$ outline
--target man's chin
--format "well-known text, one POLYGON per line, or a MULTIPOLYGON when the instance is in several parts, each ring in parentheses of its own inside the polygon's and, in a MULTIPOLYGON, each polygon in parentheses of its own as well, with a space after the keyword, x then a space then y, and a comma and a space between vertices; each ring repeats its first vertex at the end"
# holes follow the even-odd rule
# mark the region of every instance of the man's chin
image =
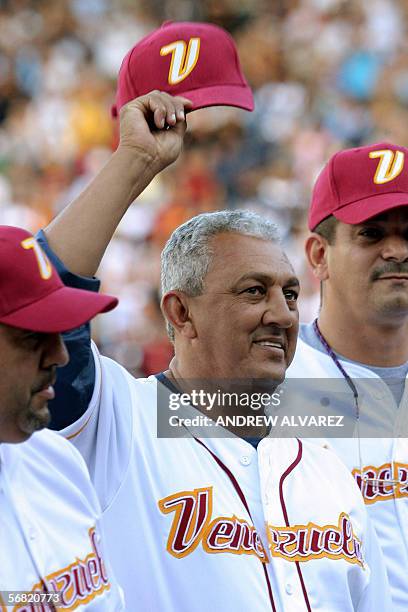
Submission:
POLYGON ((268 378, 272 381, 277 385, 281 384, 284 380, 286 375, 287 365, 285 361, 281 363, 275 363, 269 364, 265 366, 264 371, 262 375, 263 378, 268 378))
POLYGON ((256 375, 248 376, 248 380, 252 382, 251 383, 253 387, 257 387, 261 389, 265 389, 266 391, 275 389, 278 386, 284 382, 286 373, 286 368, 266 368, 258 371, 256 375))
POLYGON ((388 318, 392 317, 397 320, 408 318, 408 297, 405 293, 399 295, 395 292, 391 292, 394 294, 389 295, 379 306, 378 304, 378 309, 382 316, 384 316, 388 318))
POLYGON ((21 431, 28 436, 30 436, 37 431, 39 431, 45 428, 49 425, 51 418, 47 403, 42 406, 37 408, 30 408, 28 412, 21 415, 19 422, 19 426, 21 431))

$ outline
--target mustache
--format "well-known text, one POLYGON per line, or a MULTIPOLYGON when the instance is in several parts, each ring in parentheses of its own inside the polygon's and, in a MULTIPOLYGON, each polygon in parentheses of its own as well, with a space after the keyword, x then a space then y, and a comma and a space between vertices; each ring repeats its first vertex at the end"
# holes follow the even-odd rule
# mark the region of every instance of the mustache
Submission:
POLYGON ((408 275, 408 262, 388 262, 381 266, 382 267, 377 268, 371 273, 370 280, 374 281, 378 280, 381 276, 388 275, 397 274, 404 275, 408 275))
POLYGON ((265 326, 261 328, 257 328, 254 339, 255 341, 260 338, 267 336, 273 337, 277 339, 286 339, 286 330, 279 327, 275 325, 265 326))
POLYGON ((54 385, 56 381, 56 366, 52 366, 52 367, 49 372, 36 383, 32 389, 32 393, 36 393, 45 388, 51 385, 54 385))

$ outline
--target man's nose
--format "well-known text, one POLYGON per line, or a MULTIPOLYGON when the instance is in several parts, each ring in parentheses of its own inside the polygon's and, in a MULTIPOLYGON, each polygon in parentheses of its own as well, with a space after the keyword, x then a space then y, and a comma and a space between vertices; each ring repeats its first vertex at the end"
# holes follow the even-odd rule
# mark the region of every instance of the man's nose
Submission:
POLYGON ((292 327, 297 317, 297 309, 290 309, 286 297, 280 288, 277 288, 271 292, 269 298, 267 301, 265 310, 262 319, 262 323, 269 326, 274 325, 277 327, 287 329, 292 327))
POLYGON ((69 356, 64 342, 61 334, 56 333, 54 334, 49 334, 48 340, 46 344, 43 361, 43 367, 48 368, 52 366, 62 366, 66 365, 69 361, 69 356))
POLYGON ((383 248, 382 255, 383 259, 387 261, 393 261, 401 263, 408 260, 408 241, 402 236, 395 236, 397 235, 388 237, 384 242, 384 246, 383 248))

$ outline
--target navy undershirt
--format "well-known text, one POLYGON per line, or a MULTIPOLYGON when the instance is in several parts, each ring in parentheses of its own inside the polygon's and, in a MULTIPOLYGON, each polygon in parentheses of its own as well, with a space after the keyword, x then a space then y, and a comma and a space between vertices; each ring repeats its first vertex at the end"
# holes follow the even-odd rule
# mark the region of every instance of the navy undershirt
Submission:
MULTIPOLYGON (((60 430, 75 422, 84 414, 92 397, 95 379, 95 367, 91 351, 90 338, 90 327, 89 323, 63 334, 70 358, 68 365, 57 370, 57 380, 55 386, 56 398, 48 403, 51 415, 50 429, 60 430)), ((98 292, 101 282, 95 278, 89 278, 76 275, 70 272, 54 253, 49 246, 44 233, 40 231, 36 237, 41 246, 57 270, 64 284, 68 286, 98 292)))

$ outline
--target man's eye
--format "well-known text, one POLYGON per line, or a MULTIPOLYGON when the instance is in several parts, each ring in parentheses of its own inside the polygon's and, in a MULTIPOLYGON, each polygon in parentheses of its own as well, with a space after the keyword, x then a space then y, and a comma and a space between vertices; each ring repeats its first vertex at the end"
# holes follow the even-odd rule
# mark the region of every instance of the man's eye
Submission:
POLYGON ((243 293, 248 293, 251 295, 264 295, 265 293, 265 288, 262 286, 255 286, 245 289, 243 293))
POLYGON ((367 227, 360 230, 359 235, 369 239, 378 239, 382 238, 383 234, 382 230, 378 228, 371 227, 367 227))
POLYGON ((33 347, 38 347, 41 343, 43 341, 44 335, 43 333, 37 332, 30 332, 25 335, 24 339, 26 343, 33 347))
POLYGON ((285 299, 288 301, 292 302, 296 302, 298 298, 298 293, 294 290, 286 290, 284 291, 285 299))

